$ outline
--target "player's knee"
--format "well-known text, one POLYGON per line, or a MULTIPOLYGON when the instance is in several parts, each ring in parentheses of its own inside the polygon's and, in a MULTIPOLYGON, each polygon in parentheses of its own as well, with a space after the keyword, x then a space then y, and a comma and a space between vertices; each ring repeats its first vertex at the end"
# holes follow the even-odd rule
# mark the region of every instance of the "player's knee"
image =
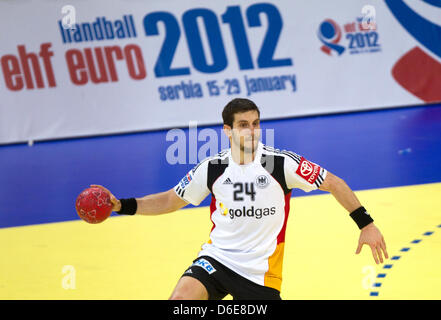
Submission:
POLYGON ((191 294, 191 287, 187 286, 189 285, 184 285, 180 283, 178 285, 172 293, 169 299, 170 300, 187 300, 190 298, 191 294))
POLYGON ((178 283, 175 289, 168 300, 208 300, 208 293, 204 286, 199 281, 194 278, 187 277, 183 277, 178 283))
POLYGON ((186 296, 180 292, 173 292, 171 296, 170 295, 169 300, 187 300, 186 296))

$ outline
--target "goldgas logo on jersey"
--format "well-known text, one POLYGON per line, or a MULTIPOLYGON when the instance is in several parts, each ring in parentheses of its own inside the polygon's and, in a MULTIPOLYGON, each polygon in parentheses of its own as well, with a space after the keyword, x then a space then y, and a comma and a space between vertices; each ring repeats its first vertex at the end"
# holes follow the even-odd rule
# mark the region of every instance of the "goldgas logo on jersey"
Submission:
MULTIPOLYGON (((425 102, 436 102, 441 101, 441 39, 441 25, 435 23, 422 16, 409 6, 402 0, 385 0, 386 5, 404 29, 422 45, 416 46, 403 55, 395 64, 392 69, 392 75, 397 82, 405 89, 413 94, 425 102), (430 56, 420 47, 423 47, 435 55, 435 57, 430 56)), ((434 13, 437 12, 439 17, 441 14, 441 1, 437 0, 420 0, 407 3, 426 9, 421 11, 434 13)))
POLYGON ((367 16, 357 17, 352 21, 345 22, 341 28, 337 22, 332 19, 325 19, 320 25, 318 29, 317 35, 322 45, 320 48, 322 52, 330 56, 340 56, 347 51, 350 55, 359 54, 372 53, 381 51, 381 47, 379 41, 379 36, 376 23, 370 18, 373 14, 367 18, 367 16))
POLYGON ((277 212, 275 207, 267 208, 256 208, 252 206, 248 208, 244 206, 242 208, 234 209, 229 209, 221 202, 219 202, 219 211, 223 216, 227 216, 227 214, 229 214, 229 218, 232 219, 242 217, 253 217, 257 219, 261 219, 261 218, 266 216, 273 215, 277 212))
POLYGON ((260 219, 267 216, 274 215, 276 214, 276 207, 274 207, 268 208, 270 207, 262 208, 256 208, 252 206, 248 208, 244 206, 242 208, 234 209, 229 209, 229 215, 230 219, 232 219, 242 217, 253 217, 257 219, 260 219))
POLYGON ((225 216, 226 216, 228 212, 228 208, 226 208, 224 204, 220 202, 219 205, 220 209, 220 213, 225 216))

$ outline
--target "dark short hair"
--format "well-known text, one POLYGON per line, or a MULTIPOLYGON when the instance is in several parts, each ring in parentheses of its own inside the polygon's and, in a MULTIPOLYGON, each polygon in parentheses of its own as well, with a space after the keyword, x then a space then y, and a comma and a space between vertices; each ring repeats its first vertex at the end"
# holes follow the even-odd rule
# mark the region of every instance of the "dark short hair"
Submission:
POLYGON ((236 98, 232 100, 224 107, 222 114, 223 121, 224 125, 229 125, 227 126, 233 127, 234 118, 234 114, 239 113, 255 110, 258 114, 260 118, 260 111, 259 109, 254 102, 248 99, 242 98, 236 98))

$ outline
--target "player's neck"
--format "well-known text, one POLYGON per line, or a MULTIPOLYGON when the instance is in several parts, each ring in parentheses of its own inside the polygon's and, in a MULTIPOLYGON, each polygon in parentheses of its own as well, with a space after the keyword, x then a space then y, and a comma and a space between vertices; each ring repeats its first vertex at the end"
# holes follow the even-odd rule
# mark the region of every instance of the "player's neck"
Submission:
POLYGON ((240 165, 245 165, 253 162, 255 158, 257 149, 251 152, 246 152, 237 148, 232 147, 231 149, 231 153, 233 161, 240 165))

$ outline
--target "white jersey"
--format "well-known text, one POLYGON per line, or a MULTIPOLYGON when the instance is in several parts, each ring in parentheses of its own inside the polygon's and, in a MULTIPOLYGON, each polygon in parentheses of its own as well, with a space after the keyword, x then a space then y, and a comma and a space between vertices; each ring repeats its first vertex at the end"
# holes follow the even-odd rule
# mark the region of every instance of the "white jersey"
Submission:
POLYGON ((319 166, 292 152, 274 149, 259 142, 254 161, 245 165, 239 165, 232 159, 231 149, 227 149, 212 157, 207 158, 194 167, 175 187, 176 194, 187 202, 197 206, 211 192, 210 217, 213 225, 208 241, 202 247, 199 256, 210 256, 242 276, 258 284, 274 288, 280 291, 281 287, 285 234, 292 188, 299 188, 307 192, 317 189, 325 179, 327 171, 319 166))

